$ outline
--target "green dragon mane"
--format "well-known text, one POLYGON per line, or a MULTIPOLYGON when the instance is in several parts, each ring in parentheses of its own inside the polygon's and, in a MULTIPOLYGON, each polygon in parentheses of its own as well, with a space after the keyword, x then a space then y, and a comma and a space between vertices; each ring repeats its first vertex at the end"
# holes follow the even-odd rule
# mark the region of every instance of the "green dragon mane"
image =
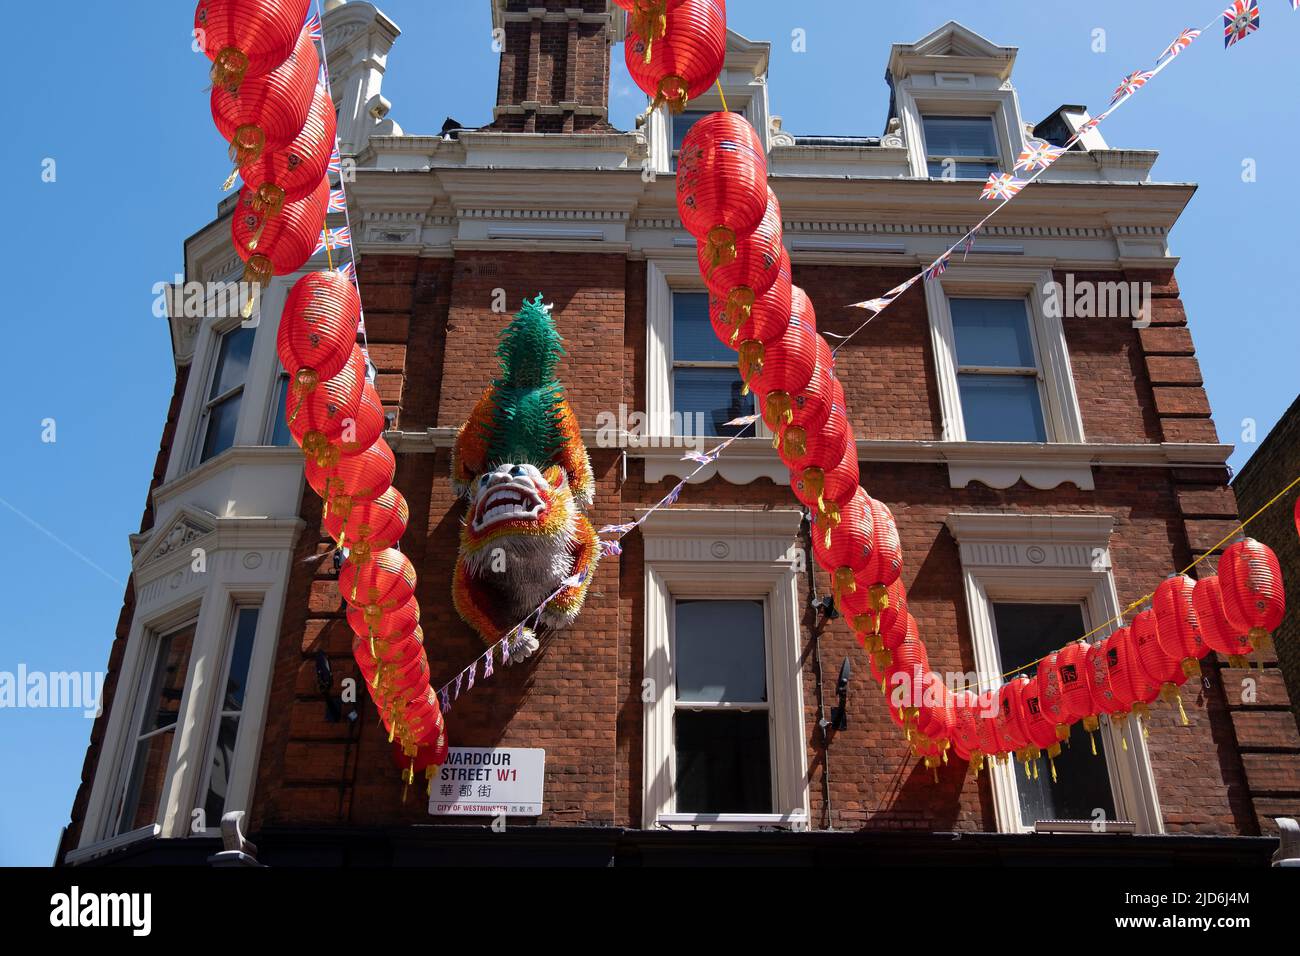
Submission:
POLYGON ((563 442, 560 425, 565 396, 563 387, 555 376, 559 361, 564 354, 562 340, 539 293, 533 301, 525 300, 522 308, 502 332, 497 354, 502 375, 494 381, 494 413, 491 431, 488 437, 488 457, 491 462, 527 462, 542 468, 548 465, 563 442))

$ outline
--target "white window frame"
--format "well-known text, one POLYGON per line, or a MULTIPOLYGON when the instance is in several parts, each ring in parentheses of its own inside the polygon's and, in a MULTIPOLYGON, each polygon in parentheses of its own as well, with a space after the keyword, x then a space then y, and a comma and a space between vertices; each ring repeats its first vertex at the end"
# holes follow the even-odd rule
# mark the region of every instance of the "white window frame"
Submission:
MULTIPOLYGON (((242 610, 255 609, 258 613, 253 652, 250 656, 249 673, 246 678, 244 704, 238 714, 239 722, 234 750, 235 765, 228 783, 228 802, 235 794, 234 785, 239 775, 240 761, 243 756, 241 744, 247 722, 249 697, 248 692, 253 680, 258 636, 261 631, 264 612, 260 595, 251 594, 246 596, 235 596, 231 602, 223 643, 215 652, 219 660, 224 658, 224 667, 219 671, 213 694, 207 722, 207 745, 201 765, 202 769, 194 791, 196 807, 206 796, 211 779, 213 758, 222 720, 231 714, 222 708, 224 692, 232 663, 239 615, 242 610)), ((194 835, 217 835, 220 831, 220 820, 206 819, 206 829, 194 835)))
MULTIPOLYGON (((1004 157, 1001 145, 1002 138, 999 133, 997 111, 983 112, 968 112, 958 111, 946 113, 928 109, 920 113, 918 123, 921 129, 921 133, 926 175, 936 179, 929 169, 929 163, 951 160, 957 165, 964 162, 989 164, 995 167, 992 172, 999 171, 1004 168, 1004 157), (994 154, 975 156, 949 156, 932 152, 924 133, 924 121, 927 117, 936 118, 988 118, 998 152, 994 154)), ((964 181, 977 181, 971 178, 957 176, 956 179, 964 181)))
POLYGON ((275 377, 273 378, 267 406, 267 415, 263 433, 262 445, 273 447, 293 447, 294 443, 292 436, 286 445, 278 446, 274 445, 274 437, 278 422, 279 409, 277 399, 282 381, 286 389, 286 401, 287 399, 290 376, 288 371, 277 360, 275 377))
MULTIPOLYGON (((161 618, 144 630, 142 656, 133 670, 131 683, 119 682, 118 695, 129 688, 133 692, 127 712, 127 725, 116 758, 112 763, 112 780, 102 834, 105 839, 123 844, 155 835, 160 828, 174 776, 175 755, 189 702, 189 687, 196 656, 199 631, 199 607, 192 602, 186 606, 161 618), (129 831, 115 832, 124 809, 125 793, 135 769, 137 745, 140 739, 139 729, 151 702, 146 697, 156 669, 162 641, 190 627, 193 633, 176 719, 170 731, 172 735, 163 782, 154 819, 142 827, 129 831)), ((106 748, 101 754, 101 765, 107 755, 106 748)))
MULTIPOLYGON (((650 437, 660 439, 670 438, 673 407, 673 371, 675 367, 673 341, 673 293, 708 293, 700 280, 693 239, 690 258, 662 258, 647 261, 647 342, 646 411, 650 437)), ((753 437, 771 440, 772 434, 760 416, 751 433, 753 437)), ((773 480, 788 481, 788 473, 774 452, 772 458, 782 470, 773 480)), ((721 441, 720 437, 706 438, 704 442, 721 441)), ((759 411, 759 403, 755 397, 754 410, 759 411)))
MULTIPOLYGON (((925 116, 992 116, 1001 170, 1009 173, 1025 144, 1024 128, 1015 91, 1008 82, 999 90, 945 86, 919 90, 914 87, 916 76, 895 88, 896 108, 904 134, 912 175, 919 178, 930 178, 926 144, 921 118, 925 116)), ((968 183, 976 180, 960 180, 968 183)))
MULTIPOLYGON (((1111 515, 1039 515, 1019 513, 952 513, 945 522, 959 545, 964 589, 979 687, 997 687, 1001 674, 1025 661, 1002 661, 993 614, 993 603, 1081 603, 1088 629, 1117 616, 1121 609, 1113 578, 1108 541, 1115 521, 1111 515)), ((1164 830, 1157 790, 1140 721, 1128 719, 1121 730, 1104 715, 1101 719, 1116 815, 1135 823, 1138 833, 1161 834, 1164 830)), ((1015 774, 1023 770, 1013 761, 989 763, 996 824, 1000 833, 1024 833, 1033 829, 1022 821, 1015 774)), ((1111 628, 1090 636, 1090 642, 1103 639, 1111 628)))
POLYGON ((1035 267, 1011 266, 984 266, 956 263, 937 280, 924 283, 935 362, 944 441, 967 441, 959 387, 956 342, 949 300, 953 298, 1024 299, 1038 368, 1039 387, 1047 444, 1084 443, 1085 438, 1080 408, 1061 317, 1043 308, 1043 291, 1054 281, 1051 271, 1035 267))
MULTIPOLYGON (((211 397, 211 391, 218 368, 222 344, 227 335, 236 334, 244 324, 237 318, 223 321, 213 327, 212 345, 206 359, 205 374, 202 376, 205 386, 199 398, 198 414, 190 457, 191 468, 207 463, 202 458, 213 407, 236 398, 240 403, 231 448, 239 445, 239 423, 245 416, 244 398, 249 386, 254 357, 258 344, 257 328, 252 326, 254 337, 250 353, 249 365, 243 380, 238 385, 215 397, 211 397)), ((216 458, 229 449, 224 449, 211 457, 216 458)))
POLYGON ((665 825, 684 825, 715 829, 806 826, 808 811, 808 779, 800 665, 801 637, 797 576, 792 559, 801 513, 793 510, 685 509, 660 512, 642 526, 645 543, 644 677, 650 700, 643 705, 643 828, 650 829, 665 825), (675 600, 681 598, 761 599, 765 605, 774 814, 679 814, 674 807, 675 756, 674 717, 676 711, 673 632, 675 600))

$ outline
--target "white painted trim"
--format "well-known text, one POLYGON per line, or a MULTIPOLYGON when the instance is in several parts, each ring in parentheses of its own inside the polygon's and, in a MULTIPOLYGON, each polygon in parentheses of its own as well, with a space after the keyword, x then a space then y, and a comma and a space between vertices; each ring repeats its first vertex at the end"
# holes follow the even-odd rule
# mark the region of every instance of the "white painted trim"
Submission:
MULTIPOLYGON (((952 513, 945 523, 958 543, 977 677, 981 687, 996 687, 1007 668, 1023 662, 1002 660, 992 610, 994 601, 1081 602, 1088 628, 1118 615, 1121 609, 1113 578, 1109 541, 1115 518, 1108 515, 1030 515, 1010 513, 952 513)), ((1164 833, 1154 776, 1138 720, 1127 721, 1122 732, 1103 716, 1107 763, 1117 816, 1135 821, 1139 833, 1164 833)), ((1032 829, 1021 821, 1015 774, 1020 770, 1012 761, 990 764, 995 816, 999 832, 1027 832, 1032 829)), ((1102 640, 1110 630, 1105 629, 1090 639, 1102 640)))
MULTIPOLYGON (((774 805, 780 814, 808 815, 807 757, 803 721, 798 584, 791 557, 801 513, 793 510, 772 511, 680 508, 659 512, 642 526, 645 548, 644 675, 655 692, 643 708, 643 828, 651 829, 659 825, 661 814, 675 814, 673 792, 675 773, 672 602, 676 596, 745 597, 764 600, 766 610, 774 805)), ((717 827, 729 828, 727 820, 718 820, 717 827)))

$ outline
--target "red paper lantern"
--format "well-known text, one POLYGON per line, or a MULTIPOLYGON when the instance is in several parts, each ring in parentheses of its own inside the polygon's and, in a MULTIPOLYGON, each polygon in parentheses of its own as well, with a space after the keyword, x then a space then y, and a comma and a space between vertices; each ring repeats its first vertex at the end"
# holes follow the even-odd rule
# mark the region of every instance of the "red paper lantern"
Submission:
POLYGON ((868 589, 860 588, 842 594, 839 609, 854 630, 864 637, 864 643, 868 650, 877 650, 880 646, 880 636, 907 613, 906 592, 900 577, 887 587, 887 599, 878 610, 875 606, 868 589))
POLYGON ((684 112, 688 101, 709 90, 718 79, 725 60, 726 32, 726 16, 723 0, 678 0, 664 16, 629 16, 625 48, 625 61, 630 75, 639 88, 654 100, 652 108, 666 102, 674 114, 684 112))
POLYGON ((340 450, 330 443, 341 436, 347 422, 355 421, 365 381, 366 368, 361 349, 354 345, 347 365, 320 385, 308 389, 300 385, 297 377, 290 377, 285 406, 285 418, 292 435, 302 448, 305 454, 322 466, 329 466, 338 460, 340 450))
POLYGON ((394 609, 383 612, 373 625, 366 620, 362 609, 348 606, 346 613, 348 623, 355 635, 376 641, 393 642, 413 634, 419 626, 420 610, 418 602, 413 597, 404 604, 394 609))
POLYGON ((368 669, 361 659, 357 661, 386 726, 393 730, 393 711, 395 707, 400 710, 406 701, 416 694, 421 694, 428 685, 430 673, 426 653, 421 646, 412 657, 400 663, 391 665, 382 661, 368 669))
POLYGON ((406 556, 393 547, 374 553, 369 561, 363 564, 346 563, 339 572, 339 589, 347 604, 362 607, 367 620, 380 615, 383 611, 395 609, 405 604, 413 595, 416 582, 415 570, 406 556))
POLYGON ((285 147, 264 154, 258 159, 240 168, 240 174, 245 186, 253 191, 253 207, 255 211, 272 216, 278 213, 286 202, 294 202, 312 193, 326 176, 330 159, 336 143, 336 116, 333 102, 323 87, 317 87, 304 125, 296 137, 285 147))
POLYGON ((1248 537, 1229 545, 1220 559, 1218 571, 1225 615, 1232 626, 1246 635, 1253 646, 1262 651, 1270 647, 1270 633, 1280 625, 1285 613, 1285 597, 1279 561, 1273 551, 1267 545, 1248 537))
POLYGON ((834 391, 834 359, 829 346, 821 336, 817 336, 817 350, 812 375, 802 390, 793 393, 777 390, 761 394, 760 404, 764 420, 775 435, 774 446, 779 449, 786 429, 790 427, 801 428, 803 435, 820 430, 829 418, 834 391))
POLYGON ((1021 721, 1032 745, 1031 758, 1035 762, 1042 752, 1047 754, 1053 782, 1057 782, 1054 758, 1060 754, 1061 740, 1058 736, 1055 723, 1046 711, 1043 696, 1043 683, 1040 674, 1026 685, 1019 699, 1021 721))
POLYGON ((710 316, 716 337, 729 347, 735 349, 741 342, 753 340, 764 346, 776 340, 784 332, 792 312, 791 268, 788 254, 782 246, 772 285, 757 297, 751 308, 740 307, 733 316, 727 299, 712 296, 710 300, 710 316))
POLYGON ((1186 575, 1176 575, 1168 578, 1157 587, 1152 600, 1152 609, 1157 619, 1157 637, 1164 652, 1169 656, 1178 659, 1185 674, 1190 677, 1200 675, 1199 659, 1210 650, 1203 639, 1192 597, 1195 581, 1186 575))
POLYGON ((921 679, 930 670, 926 649, 917 632, 915 621, 912 620, 906 636, 893 650, 891 663, 884 668, 891 704, 896 707, 901 706, 907 720, 913 719, 920 705, 921 679))
POLYGON ((417 625, 411 633, 391 640, 372 640, 360 635, 353 635, 353 655, 364 672, 374 673, 381 664, 400 666, 418 655, 423 646, 423 630, 417 625))
POLYGON ((990 758, 1007 753, 1010 749, 1001 737, 995 717, 997 712, 997 696, 994 690, 985 690, 976 695, 977 736, 981 753, 990 758))
POLYGON ((194 27, 199 46, 213 63, 211 75, 213 85, 237 89, 245 78, 264 75, 280 66, 292 52, 301 34, 311 0, 200 0, 195 10, 194 27))
POLYGON ((1159 688, 1159 697, 1169 703, 1176 702, 1184 725, 1188 723, 1178 688, 1188 679, 1180 660, 1168 654, 1163 648, 1159 640, 1159 625, 1154 611, 1147 610, 1135 615, 1130 628, 1130 640, 1137 654, 1139 668, 1148 683, 1159 688))
POLYGON ((861 487, 839 512, 839 521, 832 527, 824 527, 822 533, 813 532, 812 539, 814 554, 819 566, 831 574, 836 602, 840 601, 840 594, 855 587, 855 573, 866 566, 870 559, 873 545, 873 521, 867 493, 861 487))
POLYGON ((1254 649, 1247 634, 1237 629, 1228 621, 1224 607, 1220 581, 1217 574, 1197 580, 1193 590, 1192 601, 1205 642, 1214 650, 1228 657, 1229 665, 1233 667, 1247 667, 1247 655, 1254 649))
MULTIPOLYGON (((1092 714, 1097 715, 1114 713, 1123 708, 1112 686, 1110 678, 1110 666, 1107 659, 1107 638, 1088 645, 1084 661, 1084 676, 1092 702, 1092 714)), ((1084 717, 1085 728, 1090 718, 1084 717)))
POLYGON ((792 286, 792 314, 782 335, 768 346, 749 340, 742 343, 739 350, 739 367, 746 393, 751 389, 761 396, 776 390, 792 395, 802 390, 809 382, 817 360, 819 336, 816 327, 816 318, 811 303, 803 290, 792 286))
POLYGON ((262 76, 245 78, 237 88, 215 85, 211 94, 211 108, 214 121, 221 134, 230 144, 230 155, 233 162, 242 167, 256 160, 266 153, 286 147, 304 127, 317 83, 320 64, 314 44, 302 30, 289 57, 272 71, 262 76))
POLYGON ((856 569, 853 590, 865 590, 873 607, 883 607, 888 602, 888 587, 899 579, 902 565, 902 555, 901 542, 894 517, 888 506, 867 495, 867 506, 872 518, 872 548, 868 559, 863 567, 856 569))
POLYGON ((955 722, 952 730, 951 743, 958 758, 968 762, 970 772, 977 776, 984 766, 985 752, 982 748, 978 724, 980 709, 978 695, 968 690, 958 690, 953 695, 953 702, 955 722))
POLYGON ((338 373, 347 364, 355 342, 360 313, 360 301, 354 284, 335 270, 308 273, 298 280, 290 290, 282 311, 277 337, 277 350, 282 364, 297 385, 309 391, 322 381, 338 373))
POLYGON ((765 153, 753 128, 742 116, 728 112, 715 112, 697 121, 683 139, 676 174, 676 191, 679 216, 685 229, 698 240, 705 240, 710 246, 709 258, 724 263, 735 257, 736 240, 754 231, 767 208, 767 170, 765 153))
POLYGON ((382 436, 386 427, 385 411, 376 389, 367 381, 363 386, 360 402, 355 417, 352 421, 345 421, 343 431, 336 443, 342 455, 354 455, 371 446, 382 436))
POLYGON ((1086 641, 1080 640, 1071 643, 1056 654, 1056 667, 1060 683, 1063 723, 1069 724, 1084 722, 1085 728, 1092 732, 1098 728, 1096 717, 1098 712, 1088 680, 1087 659, 1090 646, 1086 641))
POLYGON ((883 667, 891 666, 895 658, 894 652, 906 640, 920 640, 918 625, 913 616, 906 611, 905 602, 902 611, 887 620, 882 617, 882 627, 875 656, 883 667))
POLYGON ((1028 776, 1031 757, 1032 742, 1021 718, 1023 707, 1021 699, 1030 681, 1025 675, 1020 675, 1011 681, 1002 685, 996 693, 997 703, 997 711, 993 718, 997 727, 999 737, 1006 749, 1025 765, 1028 776))
POLYGON ((232 236, 236 251, 245 262, 244 281, 264 285, 275 275, 285 275, 297 271, 310 259, 320 237, 326 214, 330 187, 327 179, 322 179, 314 192, 303 199, 285 205, 279 214, 271 218, 253 209, 254 191, 246 187, 242 189, 232 219, 232 236))
POLYGON ((1064 701, 1063 678, 1060 668, 1060 652, 1053 652, 1039 662, 1036 680, 1040 704, 1044 717, 1051 723, 1057 739, 1064 741, 1069 739, 1071 722, 1068 717, 1064 701))
POLYGON ((819 431, 807 432, 801 427, 792 425, 786 429, 778 452, 791 472, 791 486, 797 498, 815 512, 815 519, 825 527, 837 520, 840 509, 859 488, 859 465, 855 436, 845 417, 842 386, 836 380, 832 385, 831 408, 826 422, 819 431))
POLYGON ((930 670, 914 676, 915 684, 906 690, 907 696, 898 698, 897 705, 893 709, 900 712, 904 706, 913 708, 915 713, 912 726, 912 742, 924 748, 937 739, 947 739, 951 732, 947 720, 947 710, 950 694, 939 675, 930 670))
POLYGON ((395 457, 386 442, 381 439, 359 454, 343 456, 333 466, 321 467, 309 458, 305 466, 306 477, 313 490, 324 499, 326 510, 345 516, 356 501, 374 499, 391 486, 396 466, 395 457))
POLYGON ((323 521, 325 529, 340 547, 349 549, 348 561, 354 564, 366 564, 374 553, 395 546, 406 530, 409 517, 409 507, 406 500, 396 488, 391 487, 374 500, 356 502, 347 517, 327 514, 323 521))
POLYGON ((769 187, 766 211, 756 229, 747 235, 737 239, 734 258, 724 263, 714 258, 720 249, 703 241, 697 243, 698 267, 710 292, 723 301, 726 314, 734 326, 748 318, 756 301, 777 280, 783 251, 781 210, 776 196, 769 187))

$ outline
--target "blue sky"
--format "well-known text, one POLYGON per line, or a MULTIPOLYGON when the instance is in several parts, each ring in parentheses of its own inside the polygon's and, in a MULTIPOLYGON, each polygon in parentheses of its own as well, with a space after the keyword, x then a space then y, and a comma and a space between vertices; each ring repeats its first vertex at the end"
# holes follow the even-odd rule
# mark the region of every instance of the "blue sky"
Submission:
MULTIPOLYGON (((4 306, 14 376, 0 430, 8 465, 0 475, 0 538, 7 546, 8 637, 0 647, 0 671, 92 671, 104 669, 129 567, 127 536, 138 524, 174 377, 166 321, 152 317, 152 287, 181 269, 183 239, 212 218, 228 168, 207 108, 205 62, 189 50, 190 3, 152 0, 115 4, 87 29, 85 0, 49 0, 12 9, 11 35, 44 38, 12 48, 10 75, 23 77, 22 94, 6 100, 8 139, 1 159, 8 213, 4 260, 11 270, 4 306), (55 442, 41 441, 45 419, 55 419, 55 442), (46 159, 55 160, 55 182, 41 181, 46 159)), ((1257 445, 1242 442, 1242 421, 1253 418, 1260 441, 1296 396, 1300 325, 1288 293, 1290 228, 1297 213, 1294 158, 1300 146, 1294 63, 1300 20, 1284 0, 1263 0, 1263 29, 1230 51, 1209 34, 1103 127, 1112 146, 1160 149, 1155 178, 1201 184, 1173 237, 1183 295, 1222 440, 1238 444, 1237 467, 1257 445), (1246 159, 1255 160, 1257 182, 1241 181, 1246 159)), ((1037 120, 1067 101, 1101 109, 1121 75, 1149 65, 1179 30, 1209 21, 1223 0, 1093 0, 1089 5, 1016 1, 863 4, 858 0, 732 0, 729 25, 750 38, 772 40, 771 105, 792 134, 880 134, 889 98, 883 76, 890 42, 916 40, 950 18, 1020 52, 1014 76, 1026 119, 1037 120), (1095 29, 1106 30, 1107 52, 1091 51, 1095 29), (805 30, 807 52, 792 51, 794 29, 805 30)), ((448 115, 471 127, 489 121, 497 77, 487 0, 387 0, 379 5, 402 29, 383 89, 406 132, 434 133, 448 115)), ((91 725, 78 711, 3 710, 0 718, 0 864, 49 864, 75 793, 91 725)), ((626 129, 645 102, 628 79, 617 47, 611 93, 611 120, 626 129)))

